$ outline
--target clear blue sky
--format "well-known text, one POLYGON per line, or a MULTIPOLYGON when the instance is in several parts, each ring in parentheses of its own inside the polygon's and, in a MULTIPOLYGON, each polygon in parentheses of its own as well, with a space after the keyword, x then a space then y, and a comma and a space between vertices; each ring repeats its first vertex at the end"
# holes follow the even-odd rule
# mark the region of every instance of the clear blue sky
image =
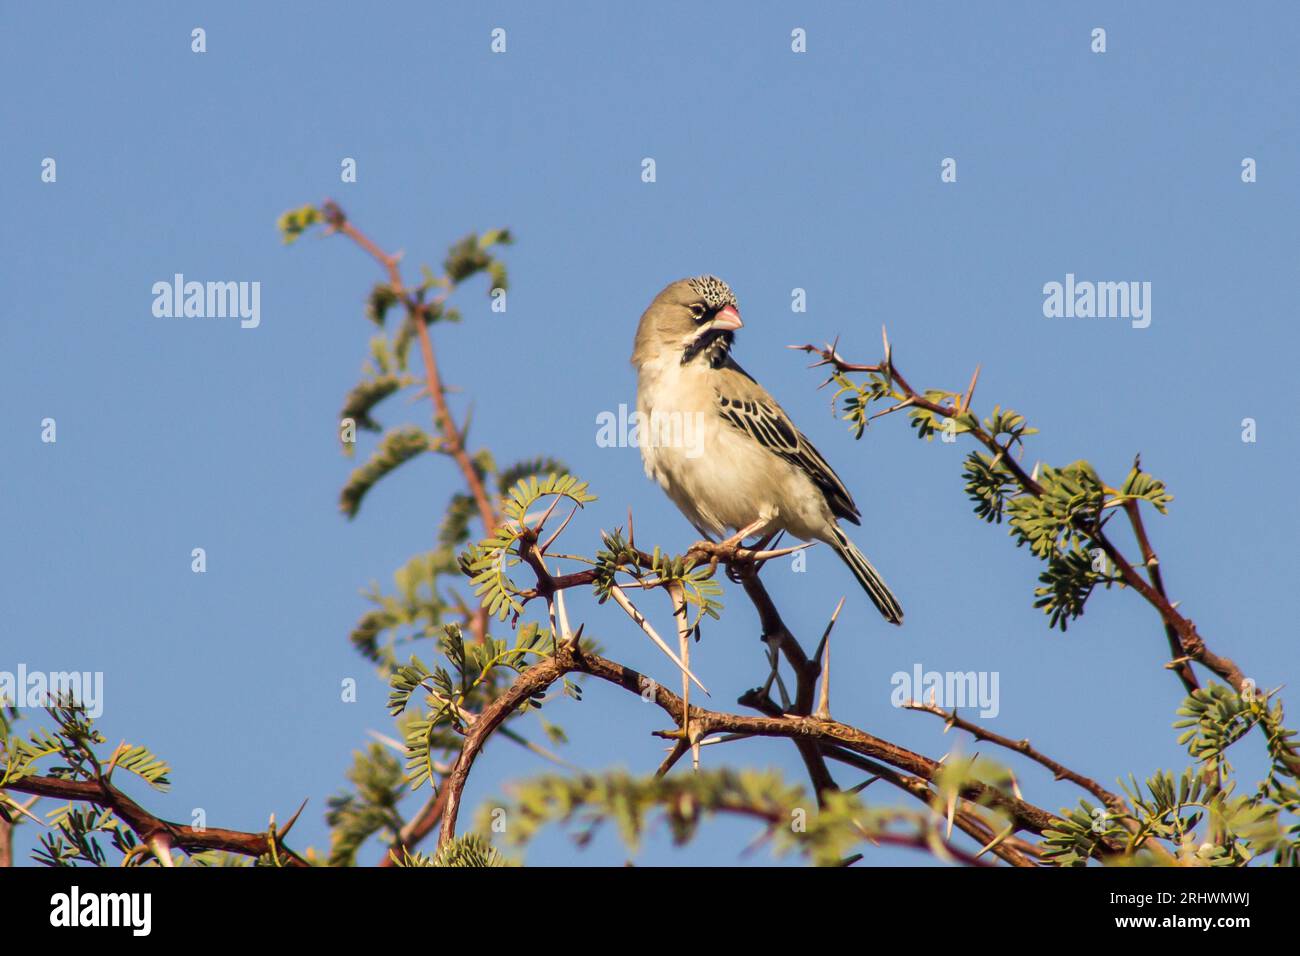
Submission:
MULTIPOLYGON (((332 195, 379 243, 432 263, 464 232, 508 224, 516 233, 508 314, 492 315, 479 289, 464 298, 465 324, 436 330, 446 378, 475 398, 475 434, 506 460, 541 452, 561 456, 602 496, 570 530, 573 547, 636 512, 639 537, 681 551, 695 534, 643 473, 636 450, 597 448, 595 415, 635 399, 629 345, 639 312, 668 280, 709 270, 733 284, 745 318, 738 359, 771 389, 846 480, 866 515, 857 536, 908 609, 903 630, 887 629, 828 551, 813 550, 807 575, 772 566, 765 575, 791 626, 812 641, 840 595, 850 596, 835 638, 832 707, 838 717, 936 757, 954 745, 934 719, 891 708, 889 675, 912 668, 999 671, 1002 713, 991 724, 1102 780, 1186 765, 1169 726, 1181 695, 1155 615, 1132 593, 1101 594, 1064 638, 1031 605, 1038 563, 971 515, 959 473, 968 445, 921 444, 896 416, 855 444, 788 343, 839 337, 847 356, 876 359, 883 321, 913 385, 960 387, 982 362, 977 409, 1010 404, 1042 429, 1029 454, 1060 466, 1083 456, 1119 482, 1136 452, 1176 495, 1170 517, 1149 519, 1169 587, 1212 645, 1265 685, 1300 687, 1294 620, 1296 497, 1283 488, 1300 454, 1292 399, 1300 142, 1295 120, 1300 19, 1294 4, 665 4, 142 4, 67 12, 9 3, 0 14, 3 109, 3 324, 0 668, 104 670, 107 737, 147 743, 173 763, 174 790, 148 805, 181 821, 200 805, 213 825, 253 829, 311 799, 294 844, 327 846, 324 805, 369 729, 389 732, 384 687, 345 640, 365 604, 357 591, 431 543, 443 502, 459 486, 451 463, 429 456, 379 488, 351 524, 336 513, 337 491, 353 465, 337 453, 337 409, 357 375, 369 332, 361 307, 376 267, 342 240, 282 246, 273 224, 281 210, 332 195), (152 317, 150 285, 174 275, 262 283, 261 327, 152 317), (1153 323, 1044 318, 1042 286, 1065 278, 1151 281, 1153 323), (359 678, 360 702, 339 703, 339 680, 359 678), (338 182, 342 157, 357 158, 359 183, 338 182), (508 30, 508 54, 490 54, 489 31, 508 30), (58 419, 58 444, 40 443, 42 418, 58 419), (207 549, 208 573, 190 573, 191 548, 207 549), (1258 160, 1258 183, 1241 183, 1242 157, 1258 160), (807 289, 807 314, 790 312, 791 288, 807 289), (790 52, 792 28, 807 29, 808 53, 790 52), (42 158, 57 159, 58 183, 40 182, 42 158), (193 27, 206 28, 208 53, 189 51, 193 27), (944 157, 958 160, 958 182, 939 182, 944 157), (1242 418, 1258 420, 1258 442, 1241 442, 1242 418), (1096 26, 1108 30, 1104 56, 1088 49, 1096 26), (656 158, 658 182, 640 182, 645 156, 656 158)), ((655 768, 663 718, 624 693, 591 686, 585 702, 551 709, 573 737, 563 754, 581 767, 655 768)), ((722 708, 765 673, 753 610, 730 585, 723 624, 708 629, 692 660, 722 708)), ((613 656, 669 681, 674 673, 624 617, 580 595, 573 608, 613 656)), ((722 821, 682 852, 657 839, 638 858, 645 863, 734 863, 752 828, 722 821)), ((478 764, 466 806, 547 765, 502 740, 478 764)), ((706 752, 708 760, 801 770, 789 744, 749 741, 706 752)), ((553 832, 527 852, 532 864, 622 862, 612 837, 577 855, 553 832)), ((1028 765, 1018 773, 1028 797, 1055 810, 1076 797, 1028 765)), ((873 862, 927 862, 914 854, 869 849, 873 862)), ((397 406, 385 420, 425 422, 425 408, 397 406)))

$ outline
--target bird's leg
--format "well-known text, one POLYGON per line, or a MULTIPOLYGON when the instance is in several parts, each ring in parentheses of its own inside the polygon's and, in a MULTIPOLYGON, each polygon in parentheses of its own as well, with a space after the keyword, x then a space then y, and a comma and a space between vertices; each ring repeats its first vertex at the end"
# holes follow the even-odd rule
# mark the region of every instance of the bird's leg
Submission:
POLYGON ((721 549, 732 549, 737 547, 742 543, 745 538, 757 533, 769 523, 768 519, 760 518, 749 525, 739 530, 736 534, 722 542, 717 546, 721 549))
MULTIPOLYGON (((751 559, 746 554, 740 562, 727 565, 726 571, 728 578, 736 583, 743 583, 744 578, 749 575, 756 574, 758 569, 762 567, 763 561, 751 559)), ((774 535, 767 535, 745 551, 758 552, 764 550, 774 535)))
POLYGON ((691 547, 688 551, 701 551, 710 555, 709 562, 709 576, 715 575, 719 557, 714 549, 718 546, 711 535, 697 524, 692 524, 701 536, 701 540, 691 547))
MULTIPOLYGON (((745 538, 757 533, 769 523, 768 519, 760 518, 749 525, 739 530, 736 534, 715 546, 717 550, 715 556, 718 552, 733 551, 741 546, 745 538)), ((727 576, 734 582, 739 582, 741 570, 734 566, 728 565, 727 570, 727 576)), ((771 539, 769 534, 763 541, 771 539)))

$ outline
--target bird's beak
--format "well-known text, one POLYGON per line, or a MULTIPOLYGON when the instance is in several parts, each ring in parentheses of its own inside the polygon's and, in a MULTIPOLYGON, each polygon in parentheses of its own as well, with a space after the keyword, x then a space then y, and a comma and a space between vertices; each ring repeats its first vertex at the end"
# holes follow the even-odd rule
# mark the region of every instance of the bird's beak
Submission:
POLYGON ((743 324, 737 310, 732 306, 728 305, 717 312, 711 323, 711 327, 716 330, 733 331, 741 328, 743 324))

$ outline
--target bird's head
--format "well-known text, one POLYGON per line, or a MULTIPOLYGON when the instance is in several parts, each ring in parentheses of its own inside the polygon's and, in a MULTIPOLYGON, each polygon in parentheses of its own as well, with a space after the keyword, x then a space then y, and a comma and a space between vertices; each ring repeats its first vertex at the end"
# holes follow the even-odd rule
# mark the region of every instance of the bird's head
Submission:
POLYGON ((638 367, 669 352, 679 355, 682 365, 700 358, 715 368, 726 360, 736 330, 742 326, 735 295, 724 281, 712 275, 703 275, 675 281, 659 293, 641 318, 636 337, 632 362, 638 367))

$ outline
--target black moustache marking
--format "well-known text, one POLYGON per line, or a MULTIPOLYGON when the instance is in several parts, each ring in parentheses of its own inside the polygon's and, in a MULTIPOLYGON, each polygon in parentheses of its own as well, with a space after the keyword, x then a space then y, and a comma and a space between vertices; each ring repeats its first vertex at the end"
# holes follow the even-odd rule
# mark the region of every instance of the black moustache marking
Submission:
POLYGON ((727 330, 712 329, 700 335, 684 349, 681 365, 688 364, 700 354, 704 353, 711 368, 719 368, 726 360, 734 340, 734 332, 727 330))

